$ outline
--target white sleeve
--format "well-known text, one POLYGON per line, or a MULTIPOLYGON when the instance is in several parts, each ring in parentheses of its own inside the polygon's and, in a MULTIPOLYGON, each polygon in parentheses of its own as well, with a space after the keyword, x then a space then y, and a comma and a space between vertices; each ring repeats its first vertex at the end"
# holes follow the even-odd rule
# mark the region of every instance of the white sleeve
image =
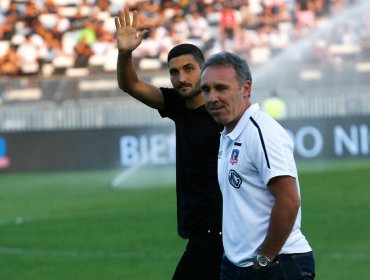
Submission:
POLYGON ((255 131, 251 140, 251 145, 250 150, 252 159, 259 172, 262 180, 266 186, 271 179, 278 176, 288 175, 296 178, 296 171, 293 152, 293 143, 291 139, 282 127, 275 121, 271 119, 255 124, 253 128, 255 131))

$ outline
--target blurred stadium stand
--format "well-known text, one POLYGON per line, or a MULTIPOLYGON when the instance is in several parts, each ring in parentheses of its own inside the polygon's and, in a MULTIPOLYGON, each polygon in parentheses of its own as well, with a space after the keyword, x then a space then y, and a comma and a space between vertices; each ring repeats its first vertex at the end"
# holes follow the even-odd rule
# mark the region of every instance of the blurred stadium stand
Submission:
POLYGON ((114 127, 158 124, 166 125, 167 121, 160 118, 156 111, 146 107, 118 89, 115 73, 116 65, 115 31, 113 18, 125 3, 140 12, 139 23, 150 31, 141 48, 135 52, 135 60, 144 80, 160 86, 170 86, 166 69, 166 55, 172 45, 182 42, 192 42, 201 47, 207 56, 221 50, 233 51, 246 58, 252 68, 253 82, 252 98, 254 102, 262 102, 274 90, 287 104, 287 118, 370 115, 370 0, 334 1, 323 0, 273 1, 268 5, 263 1, 256 1, 257 7, 248 5, 248 1, 116 1, 72 0, 67 1, 47 0, 5 0, 0 5, 0 131, 39 130, 114 127), (232 8, 232 28, 228 31, 221 22, 226 5, 232 8), (33 63, 31 59, 33 51, 36 55, 37 71, 28 72, 21 67, 33 63), (314 22, 304 22, 300 15, 302 8, 312 12, 314 22), (78 54, 76 49, 83 39, 87 41, 88 54, 78 54), (204 26, 200 36, 194 26, 204 26), (26 52, 25 56, 19 53, 20 47, 26 52), (200 13, 200 20, 196 20, 196 12, 200 13), (317 3, 313 9, 309 3, 317 3), (31 43, 27 44, 28 36, 31 43))

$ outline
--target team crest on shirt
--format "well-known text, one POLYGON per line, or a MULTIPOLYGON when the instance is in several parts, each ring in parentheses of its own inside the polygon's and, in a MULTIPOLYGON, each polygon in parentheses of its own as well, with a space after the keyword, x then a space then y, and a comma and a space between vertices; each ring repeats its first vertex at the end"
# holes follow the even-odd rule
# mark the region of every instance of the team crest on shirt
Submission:
POLYGON ((230 159, 230 163, 233 165, 238 163, 238 159, 239 153, 240 151, 237 149, 233 149, 231 155, 230 159))

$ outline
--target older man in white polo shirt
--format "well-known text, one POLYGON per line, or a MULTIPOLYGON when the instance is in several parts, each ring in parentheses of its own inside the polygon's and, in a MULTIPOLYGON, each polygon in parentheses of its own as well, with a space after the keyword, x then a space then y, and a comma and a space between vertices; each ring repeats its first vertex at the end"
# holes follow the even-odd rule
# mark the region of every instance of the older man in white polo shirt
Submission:
POLYGON ((315 275, 315 265, 311 247, 301 231, 300 187, 293 152, 293 142, 283 128, 267 114, 260 110, 258 104, 250 104, 252 77, 247 63, 235 54, 223 52, 209 58, 202 67, 201 90, 206 102, 207 109, 216 121, 225 125, 222 133, 218 157, 218 177, 223 198, 223 239, 225 254, 221 269, 221 280, 265 279, 271 280, 290 279, 313 279, 315 275))

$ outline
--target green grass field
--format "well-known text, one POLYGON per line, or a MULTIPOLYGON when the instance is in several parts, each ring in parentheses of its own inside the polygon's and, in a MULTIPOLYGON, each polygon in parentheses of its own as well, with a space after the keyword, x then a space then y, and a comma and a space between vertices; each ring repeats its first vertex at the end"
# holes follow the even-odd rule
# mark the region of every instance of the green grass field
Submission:
MULTIPOLYGON (((0 279, 13 280, 33 280, 125 279, 169 280, 186 243, 177 236, 176 230, 175 191, 173 187, 164 187, 159 184, 157 188, 111 189, 109 183, 116 173, 104 171, 86 172, 54 173, 44 174, 17 174, 0 176, 0 279)), ((302 164, 300 176, 301 185, 303 218, 302 229, 314 249, 317 269, 317 279, 326 280, 369 279, 370 243, 369 213, 370 163, 367 161, 360 164, 353 162, 334 164, 302 164)))

